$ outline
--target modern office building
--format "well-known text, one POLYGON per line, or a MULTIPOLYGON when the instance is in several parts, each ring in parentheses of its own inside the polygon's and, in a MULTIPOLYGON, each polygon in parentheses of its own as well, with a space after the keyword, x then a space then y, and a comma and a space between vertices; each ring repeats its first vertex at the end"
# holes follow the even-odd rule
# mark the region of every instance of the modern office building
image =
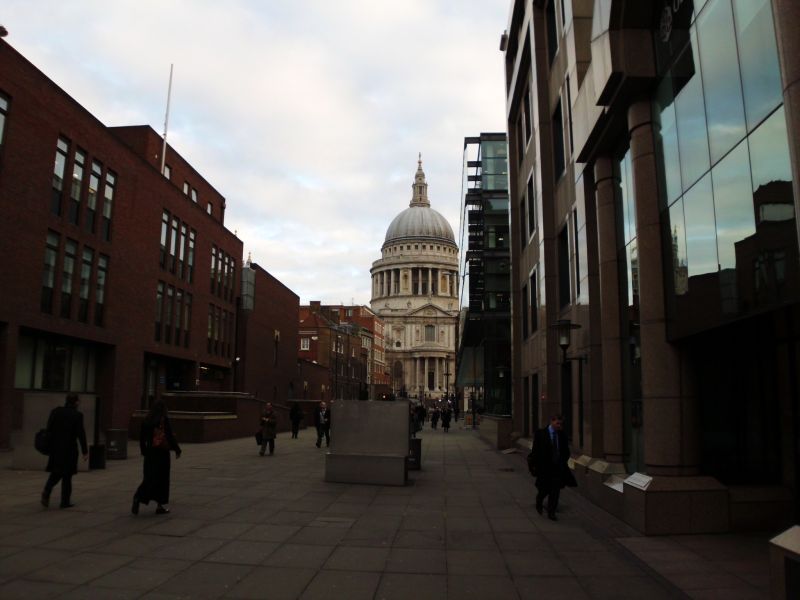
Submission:
POLYGON ((397 396, 436 400, 453 393, 455 382, 456 327, 458 316, 458 249, 451 226, 443 216, 431 207, 427 192, 427 184, 420 157, 412 188, 412 197, 409 207, 396 216, 389 226, 381 250, 382 257, 375 261, 371 269, 372 283, 371 309, 385 322, 386 361, 391 373, 392 392, 397 396))
POLYGON ((797 506, 800 289, 797 236, 800 54, 796 40, 797 6, 788 0, 594 0, 514 0, 501 45, 505 58, 510 171, 514 422, 519 431, 529 433, 557 412, 565 416, 583 492, 646 533, 707 532, 778 526, 791 520, 797 506))
POLYGON ((506 133, 483 133, 477 137, 465 137, 463 157, 463 192, 460 221, 460 239, 463 257, 461 262, 466 281, 462 289, 462 318, 460 327, 457 363, 457 381, 463 411, 484 414, 480 433, 500 446, 508 445, 512 424, 510 312, 511 308, 510 250, 508 178, 508 153, 506 133))

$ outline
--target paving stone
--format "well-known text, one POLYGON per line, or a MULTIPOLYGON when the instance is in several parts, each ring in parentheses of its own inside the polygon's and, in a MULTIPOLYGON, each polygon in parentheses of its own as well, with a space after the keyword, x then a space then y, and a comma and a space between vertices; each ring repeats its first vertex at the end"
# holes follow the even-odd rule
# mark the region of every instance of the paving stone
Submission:
POLYGON ((235 540, 229 542, 214 552, 207 556, 204 560, 212 562, 217 562, 237 564, 246 564, 255 565, 260 564, 280 545, 276 542, 261 542, 241 540, 235 540))
POLYGON ((440 575, 384 573, 381 579, 374 600, 407 600, 411 598, 415 600, 441 600, 447 598, 447 575, 440 575))
POLYGON ((441 549, 445 549, 445 539, 442 532, 432 531, 399 531, 394 539, 392 543, 392 547, 401 548, 420 548, 441 549))
POLYGON ((324 565, 324 569, 335 570, 368 571, 383 572, 389 553, 389 549, 341 546, 335 549, 324 565))
POLYGON ((293 536, 288 541, 294 544, 304 544, 330 546, 335 545, 347 534, 347 529, 331 527, 314 527, 308 526, 301 529, 293 536))
MULTIPOLYGON (((299 597, 306 588, 311 580, 316 576, 318 570, 311 568, 297 568, 260 566, 255 568, 247 575, 225 596, 231 598, 254 599, 261 600, 265 598, 272 600, 293 600, 299 597)), ((334 600, 331 596, 328 600, 334 600)))
POLYGON ((89 585, 84 585, 73 589, 66 593, 58 596, 58 600, 96 600, 100 598, 103 600, 132 600, 141 596, 141 590, 129 588, 125 589, 100 588, 89 585))
POLYGON ((271 542, 283 542, 296 534, 301 528, 300 526, 288 525, 262 524, 253 526, 245 533, 241 535, 241 539, 245 540, 271 542))
POLYGON ((131 557, 110 554, 86 553, 72 554, 69 558, 50 564, 43 568, 26 575, 26 579, 72 584, 82 584, 104 575, 131 561, 131 557))
POLYGON ((455 600, 482 600, 491 599, 516 600, 520 598, 516 587, 510 576, 451 575, 448 579, 447 599, 455 600))
POLYGON ((667 590, 659 583, 648 577, 638 576, 615 577, 611 576, 595 576, 591 577, 579 577, 578 580, 581 585, 589 594, 593 598, 608 600, 638 600, 644 598, 656 600, 675 598, 675 594, 667 590))
POLYGON ((533 576, 531 577, 514 577, 514 583, 522 599, 532 599, 536 598, 566 600, 589 600, 590 597, 575 577, 548 576, 533 576))
POLYGON ((447 549, 446 553, 447 567, 447 573, 450 575, 498 575, 507 576, 509 573, 502 555, 498 553, 487 552, 478 550, 459 550, 447 549))
POLYGON ((154 588, 173 577, 174 572, 167 570, 162 570, 138 568, 132 568, 129 564, 111 572, 91 582, 89 590, 94 590, 95 597, 104 596, 108 588, 131 590, 135 591, 139 594, 154 588), (104 588, 99 592, 98 588, 104 588))
POLYGON ((69 591, 74 586, 69 584, 39 581, 31 581, 23 579, 15 579, 13 581, 0 585, 0 597, 4 600, 25 600, 54 598, 69 591))
POLYGON ((192 533, 195 537, 218 539, 234 539, 244 535, 247 531, 252 530, 254 526, 248 523, 234 522, 226 521, 203 526, 192 533))
POLYGON ((572 576, 572 573, 566 565, 557 557, 551 553, 543 550, 534 552, 526 551, 507 551, 503 553, 506 564, 510 572, 515 578, 521 576, 572 576))
POLYGON ((446 573, 447 562, 445 552, 441 550, 429 549, 416 549, 392 548, 389 554, 386 567, 386 572, 395 572, 427 574, 442 574, 446 573))
POLYGON ((168 537, 168 544, 159 547, 153 552, 153 556, 161 558, 173 558, 189 560, 201 560, 222 546, 225 542, 224 540, 195 538, 183 538, 178 541, 170 541, 168 537))
POLYGON ((178 573, 166 582, 158 587, 156 591, 177 594, 190 598, 216 598, 231 592, 254 568, 250 566, 199 562, 178 573))
POLYGON ((301 600, 331 600, 335 598, 345 598, 349 600, 373 600, 380 578, 380 573, 361 571, 338 571, 322 570, 312 580, 301 596, 301 600))
POLYGON ((301 565, 304 567, 317 569, 321 568, 333 551, 335 546, 309 545, 305 545, 285 543, 273 552, 264 562, 265 565, 279 567, 295 567, 301 565))
POLYGON ((54 565, 61 561, 69 558, 73 553, 61 550, 33 549, 28 548, 6 557, 0 560, 0 577, 11 579, 12 578, 21 576, 49 565, 54 565))

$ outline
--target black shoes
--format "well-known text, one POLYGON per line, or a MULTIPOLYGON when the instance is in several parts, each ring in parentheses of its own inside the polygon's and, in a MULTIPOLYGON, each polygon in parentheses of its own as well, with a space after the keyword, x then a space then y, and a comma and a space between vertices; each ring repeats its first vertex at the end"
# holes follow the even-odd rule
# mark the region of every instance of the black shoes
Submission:
POLYGON ((536 511, 537 511, 539 515, 543 515, 543 504, 537 502, 536 505, 536 511))
POLYGON ((75 504, 70 502, 71 503, 62 503, 60 506, 61 509, 66 509, 71 508, 75 506, 75 504))
POLYGON ((49 507, 49 497, 46 493, 42 493, 40 502, 42 506, 46 508, 49 507))
POLYGON ((167 508, 161 505, 159 505, 156 510, 155 513, 159 515, 166 514, 170 513, 170 512, 169 508, 167 508))
POLYGON ((139 500, 137 496, 134 496, 131 508, 131 513, 134 515, 138 515, 139 511, 139 504, 140 504, 139 500))
POLYGON ((558 519, 555 513, 548 513, 548 518, 553 521, 558 521, 558 519))
POLYGON ((320 448, 321 446, 321 442, 319 441, 317 442, 315 443, 317 444, 315 444, 317 448, 320 448))

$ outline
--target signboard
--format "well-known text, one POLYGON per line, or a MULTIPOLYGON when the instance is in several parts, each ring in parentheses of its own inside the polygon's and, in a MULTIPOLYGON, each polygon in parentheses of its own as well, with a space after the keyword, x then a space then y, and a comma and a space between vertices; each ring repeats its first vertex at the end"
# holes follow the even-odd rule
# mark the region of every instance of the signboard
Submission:
POLYGON ((637 472, 632 474, 624 480, 624 483, 628 484, 641 490, 646 491, 648 487, 652 480, 652 477, 637 472))

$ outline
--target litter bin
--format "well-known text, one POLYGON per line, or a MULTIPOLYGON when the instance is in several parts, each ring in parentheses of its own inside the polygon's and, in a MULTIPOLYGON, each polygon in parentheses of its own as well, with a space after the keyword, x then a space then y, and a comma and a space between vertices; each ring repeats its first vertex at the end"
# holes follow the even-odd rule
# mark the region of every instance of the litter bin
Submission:
POLYGON ((422 438, 410 438, 410 450, 407 462, 409 470, 421 470, 421 448, 422 438))
POLYGON ((125 429, 109 429, 106 433, 106 457, 109 459, 127 459, 127 453, 128 431, 125 429))

